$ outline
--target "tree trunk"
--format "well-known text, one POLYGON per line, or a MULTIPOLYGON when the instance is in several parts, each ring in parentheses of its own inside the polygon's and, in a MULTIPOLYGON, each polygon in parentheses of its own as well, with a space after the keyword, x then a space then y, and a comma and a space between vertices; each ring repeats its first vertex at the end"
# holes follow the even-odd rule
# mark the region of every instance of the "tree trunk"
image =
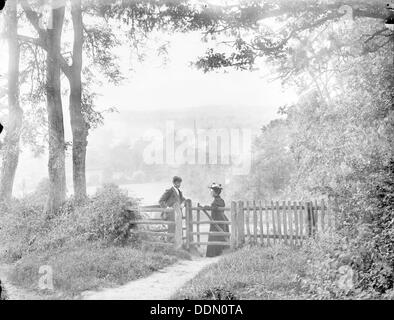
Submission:
POLYGON ((19 147, 22 124, 23 112, 19 103, 19 70, 20 50, 17 35, 17 24, 18 26, 16 1, 11 1, 8 5, 6 16, 6 20, 8 43, 8 110, 9 110, 7 130, 5 140, 5 145, 0 176, 0 201, 8 201, 11 199, 15 175, 19 158, 19 147))
POLYGON ((73 139, 72 160, 73 158, 73 177, 74 195, 77 200, 84 199, 86 196, 86 180, 85 169, 88 129, 88 125, 83 117, 82 108, 82 86, 81 82, 82 60, 83 32, 83 28, 81 4, 81 0, 76 0, 72 2, 71 11, 74 32, 73 49, 73 61, 71 69, 70 88, 70 116, 73 139))
POLYGON ((48 162, 49 184, 49 194, 46 209, 46 213, 50 215, 54 214, 59 208, 65 200, 66 196, 65 159, 65 146, 63 116, 61 94, 60 67, 59 56, 60 58, 62 28, 63 24, 65 8, 61 7, 52 10, 53 24, 52 29, 47 29, 47 56, 46 60, 47 74, 46 76, 47 84, 46 92, 47 96, 48 128, 49 138, 49 158, 48 162))

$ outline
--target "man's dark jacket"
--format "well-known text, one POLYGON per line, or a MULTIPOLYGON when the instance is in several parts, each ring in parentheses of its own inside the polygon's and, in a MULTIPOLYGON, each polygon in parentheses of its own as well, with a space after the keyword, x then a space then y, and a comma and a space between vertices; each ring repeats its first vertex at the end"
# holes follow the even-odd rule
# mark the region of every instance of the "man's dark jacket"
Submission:
POLYGON ((186 200, 183 196, 182 192, 178 189, 179 193, 179 196, 175 188, 176 187, 172 187, 168 189, 167 189, 161 197, 159 201, 159 205, 163 208, 169 207, 173 207, 175 203, 181 204, 186 200))

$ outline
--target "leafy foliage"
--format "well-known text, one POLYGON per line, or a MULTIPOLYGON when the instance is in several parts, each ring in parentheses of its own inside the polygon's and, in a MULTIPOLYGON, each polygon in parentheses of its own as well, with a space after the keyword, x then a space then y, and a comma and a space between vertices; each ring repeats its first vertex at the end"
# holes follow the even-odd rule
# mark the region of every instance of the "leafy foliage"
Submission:
MULTIPOLYGON (((269 1, 242 1, 239 5, 211 7, 215 14, 210 16, 212 20, 206 32, 216 38, 222 35, 228 37, 222 42, 231 52, 226 54, 216 53, 212 50, 208 51, 205 57, 200 58, 197 65, 205 71, 230 66, 238 68, 251 68, 260 57, 265 57, 272 61, 286 61, 294 53, 294 40, 301 40, 307 33, 320 32, 328 28, 333 23, 349 23, 345 20, 359 19, 368 20, 365 18, 375 19, 380 22, 379 29, 371 35, 367 36, 364 46, 364 52, 373 52, 389 45, 390 31, 382 26, 381 21, 387 16, 384 7, 377 1, 316 1, 300 0, 294 1, 273 0, 269 1), (275 21, 280 26, 279 30, 272 27, 271 21, 275 21), (220 64, 216 62, 220 56, 220 64), (347 15, 351 12, 351 18, 347 15)), ((337 37, 331 37, 331 49, 337 46, 349 48, 349 43, 338 41, 337 37)), ((299 63, 303 58, 299 50, 298 55, 299 63)))
POLYGON ((17 260, 29 253, 50 250, 73 244, 91 242, 97 242, 109 245, 123 245, 137 241, 130 232, 133 225, 130 221, 136 217, 136 213, 125 210, 126 206, 135 206, 136 201, 128 197, 126 193, 114 185, 106 185, 90 199, 83 203, 70 199, 64 204, 57 216, 49 217, 44 214, 44 209, 46 190, 48 184, 44 181, 35 192, 23 199, 16 200, 9 204, 2 204, 4 213, 1 220, 1 231, 2 243, 6 244, 8 250, 6 254, 10 260, 17 260))
MULTIPOLYGON (((244 67, 249 68, 262 57, 276 65, 278 74, 284 85, 291 85, 297 87, 300 97, 296 104, 280 108, 287 118, 282 124, 272 122, 257 140, 253 172, 249 178, 245 188, 251 192, 260 188, 259 195, 269 194, 272 188, 268 183, 269 179, 265 172, 274 172, 278 169, 281 157, 291 170, 285 175, 285 166, 281 168, 282 185, 288 185, 287 190, 275 190, 282 196, 288 194, 301 196, 320 195, 337 197, 341 219, 340 239, 328 245, 322 245, 321 258, 312 267, 316 284, 310 283, 317 297, 334 298, 347 296, 333 285, 338 268, 331 269, 330 264, 341 263, 341 257, 346 257, 346 264, 355 270, 355 283, 357 290, 363 290, 367 297, 373 298, 377 295, 390 295, 393 289, 393 225, 392 204, 393 118, 394 106, 392 90, 394 84, 391 45, 393 33, 382 25, 383 8, 374 3, 335 2, 322 4, 318 1, 270 1, 253 5, 262 6, 267 5, 266 9, 247 19, 236 18, 238 23, 231 24, 226 20, 221 20, 221 30, 229 35, 229 30, 236 31, 229 53, 218 55, 212 50, 197 62, 197 66, 206 71, 218 68, 239 66, 234 54, 240 52, 236 45, 240 38, 245 42, 251 51, 245 58, 250 55, 256 59, 247 59, 244 67), (288 145, 288 152, 270 152, 272 158, 278 160, 271 163, 265 152, 279 137, 289 137, 279 143, 283 148, 288 145), (346 4, 352 6, 354 22, 341 19, 339 7, 346 4), (269 17, 275 18, 282 30, 278 32, 258 22, 269 17), (241 29, 249 26, 249 32, 241 36, 241 29)), ((362 293, 355 291, 352 296, 362 297, 362 293)), ((217 27, 211 33, 222 33, 217 27)), ((238 6, 234 14, 241 10, 238 6)))
POLYGON ((89 240, 102 240, 108 243, 119 244, 123 244, 131 239, 130 228, 134 225, 129 221, 136 219, 136 212, 129 213, 126 209, 127 206, 135 206, 136 203, 129 198, 125 192, 119 189, 116 185, 110 184, 102 186, 104 187, 98 190, 93 198, 82 209, 80 216, 82 219, 80 226, 84 226, 86 232, 89 240))
POLYGON ((262 127, 260 136, 255 141, 253 150, 254 156, 251 171, 248 177, 244 182, 240 181, 244 189, 248 191, 247 196, 252 199, 265 199, 270 200, 279 196, 284 195, 290 183, 290 180, 295 169, 295 161, 290 149, 292 140, 290 136, 290 132, 287 121, 282 119, 277 119, 262 127))

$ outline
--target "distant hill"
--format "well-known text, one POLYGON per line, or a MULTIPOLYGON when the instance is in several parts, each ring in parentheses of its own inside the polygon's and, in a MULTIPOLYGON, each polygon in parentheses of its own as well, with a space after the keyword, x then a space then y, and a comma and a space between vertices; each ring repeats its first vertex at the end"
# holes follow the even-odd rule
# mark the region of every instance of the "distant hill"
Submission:
POLYGON ((211 105, 207 106, 193 107, 182 109, 150 110, 146 111, 126 110, 105 115, 104 126, 103 126, 91 132, 89 136, 90 140, 89 145, 93 147, 104 140, 112 143, 122 141, 131 141, 143 136, 144 132, 149 129, 156 129, 165 130, 166 121, 173 121, 176 129, 183 128, 193 128, 195 123, 197 128, 250 128, 253 132, 257 132, 262 125, 266 124, 273 119, 279 117, 270 107, 266 109, 262 106, 232 106, 211 105))
MULTIPOLYGON (((147 129, 155 129, 164 130, 166 121, 174 121, 175 129, 186 128, 193 128, 195 122, 198 129, 209 128, 249 128, 256 134, 263 125, 278 117, 275 110, 271 107, 253 106, 231 106, 210 105, 197 107, 181 109, 151 110, 144 111, 128 110, 106 114, 104 118, 104 124, 88 134, 87 167, 88 171, 102 170, 103 164, 108 161, 108 156, 111 156, 111 151, 114 146, 129 148, 134 146, 134 142, 139 141, 147 129)), ((47 176, 47 155, 45 154, 38 158, 33 158, 28 151, 21 153, 21 159, 16 178, 15 193, 19 196, 26 192, 32 191, 40 180, 47 176)), ((72 182, 71 153, 67 152, 67 173, 68 189, 72 190, 72 182)), ((118 159, 128 161, 131 170, 136 158, 127 156, 127 159, 118 159)), ((129 156, 128 150, 124 151, 129 156)))

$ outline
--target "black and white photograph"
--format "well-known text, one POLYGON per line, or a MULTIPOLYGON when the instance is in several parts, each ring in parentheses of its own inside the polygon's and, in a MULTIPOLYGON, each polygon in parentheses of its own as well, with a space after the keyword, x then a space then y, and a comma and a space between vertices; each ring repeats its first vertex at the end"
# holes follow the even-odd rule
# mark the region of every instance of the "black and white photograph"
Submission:
POLYGON ((394 300, 394 0, 1 0, 0 13, 0 309, 14 300, 127 300, 130 308, 139 308, 132 300, 141 300, 142 319, 217 316, 240 317, 251 313, 242 301, 253 300, 262 305, 273 300, 394 300))

